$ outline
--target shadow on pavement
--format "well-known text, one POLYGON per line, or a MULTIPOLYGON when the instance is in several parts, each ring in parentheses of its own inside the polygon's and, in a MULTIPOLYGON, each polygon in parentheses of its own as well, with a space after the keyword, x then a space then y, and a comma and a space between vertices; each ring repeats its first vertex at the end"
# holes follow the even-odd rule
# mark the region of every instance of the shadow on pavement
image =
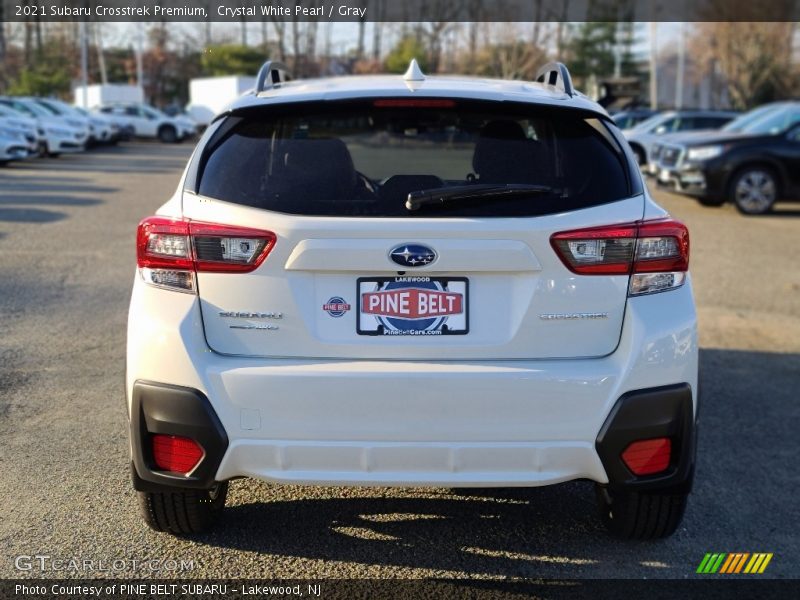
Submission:
POLYGON ((308 499, 232 506, 220 528, 203 539, 208 544, 274 554, 369 564, 383 564, 435 570, 533 577, 544 566, 551 567, 561 565, 569 570, 598 564, 606 559, 586 552, 586 540, 606 537, 600 522, 596 517, 591 484, 581 482, 535 489, 481 491, 475 496, 440 491, 440 497, 426 498, 403 497, 396 491, 392 497, 308 499), (540 540, 561 540, 557 549, 540 540))
POLYGON ((50 195, 38 196, 8 195, 0 196, 0 205, 4 204, 25 205, 43 205, 66 206, 92 206, 102 204, 104 201, 94 198, 88 198, 68 196, 54 196, 50 195))
POLYGON ((20 223, 46 223, 58 221, 69 217, 66 213, 40 209, 36 208, 0 208, 0 221, 4 221, 20 223))
POLYGON ((98 186, 85 184, 87 178, 77 177, 47 177, 46 182, 40 177, 15 176, 4 181, 0 184, 5 192, 42 193, 91 193, 104 194, 118 192, 119 188, 103 186, 98 186))

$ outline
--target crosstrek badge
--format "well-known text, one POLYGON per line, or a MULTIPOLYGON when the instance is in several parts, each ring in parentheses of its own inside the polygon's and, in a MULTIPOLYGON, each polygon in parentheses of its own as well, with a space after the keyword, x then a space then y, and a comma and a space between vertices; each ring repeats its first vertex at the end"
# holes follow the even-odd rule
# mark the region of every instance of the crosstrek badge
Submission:
POLYGON ((398 318, 417 319, 460 314, 463 310, 463 295, 458 293, 443 292, 416 288, 393 290, 363 294, 361 298, 361 311, 364 313, 398 318))

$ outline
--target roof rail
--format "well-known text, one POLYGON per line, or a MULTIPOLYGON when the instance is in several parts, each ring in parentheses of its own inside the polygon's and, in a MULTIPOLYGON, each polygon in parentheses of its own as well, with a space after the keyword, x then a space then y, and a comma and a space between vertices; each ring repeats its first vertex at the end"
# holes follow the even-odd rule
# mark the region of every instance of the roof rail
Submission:
POLYGON ((277 86, 282 83, 292 79, 288 66, 281 62, 269 60, 263 64, 258 73, 254 92, 257 94, 277 86))
POLYGON ((575 90, 573 89, 571 77, 568 69, 562 62, 551 62, 546 64, 538 70, 534 79, 535 81, 557 87, 560 79, 560 87, 565 93, 571 97, 575 94, 575 90))

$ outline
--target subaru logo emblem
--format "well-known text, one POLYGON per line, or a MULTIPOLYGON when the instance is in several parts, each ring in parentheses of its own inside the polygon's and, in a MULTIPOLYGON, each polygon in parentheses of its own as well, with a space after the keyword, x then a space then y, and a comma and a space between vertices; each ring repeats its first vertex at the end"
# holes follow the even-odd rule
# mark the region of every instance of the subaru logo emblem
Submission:
POLYGON ((391 249, 389 256, 393 262, 404 267, 421 267, 430 264, 436 260, 437 256, 436 252, 432 249, 426 246, 418 244, 404 244, 391 249))

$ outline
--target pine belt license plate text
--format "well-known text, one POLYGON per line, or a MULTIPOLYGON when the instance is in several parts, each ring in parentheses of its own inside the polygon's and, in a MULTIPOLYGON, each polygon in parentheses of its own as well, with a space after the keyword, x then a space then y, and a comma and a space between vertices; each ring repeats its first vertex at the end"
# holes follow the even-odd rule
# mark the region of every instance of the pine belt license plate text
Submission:
POLYGON ((468 279, 460 277, 395 276, 388 277, 358 278, 357 283, 357 333, 361 335, 463 335, 469 332, 468 307, 468 279))

